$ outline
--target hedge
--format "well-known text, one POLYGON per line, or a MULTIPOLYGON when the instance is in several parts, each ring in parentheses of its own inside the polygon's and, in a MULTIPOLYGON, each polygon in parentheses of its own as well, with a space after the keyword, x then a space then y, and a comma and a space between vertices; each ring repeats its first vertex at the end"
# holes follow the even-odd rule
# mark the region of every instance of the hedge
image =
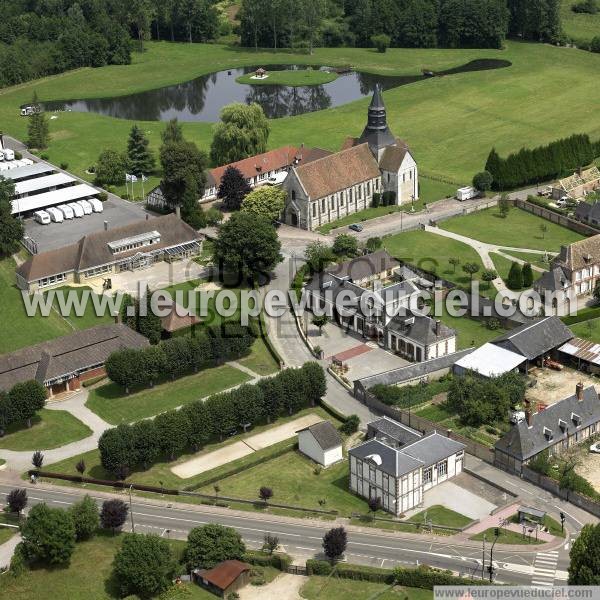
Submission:
POLYGON ((282 553, 267 554, 261 551, 247 551, 242 557, 242 561, 254 565, 263 566, 270 566, 284 572, 286 572, 288 568, 292 563, 292 559, 289 555, 282 553))

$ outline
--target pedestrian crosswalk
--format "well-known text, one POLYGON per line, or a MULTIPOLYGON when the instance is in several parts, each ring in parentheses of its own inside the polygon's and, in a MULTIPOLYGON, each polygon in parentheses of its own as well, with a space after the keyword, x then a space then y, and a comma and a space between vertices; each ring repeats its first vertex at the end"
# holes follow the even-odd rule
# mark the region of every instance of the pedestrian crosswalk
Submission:
POLYGON ((532 585, 537 586, 552 587, 556 576, 556 569, 559 555, 558 551, 549 551, 545 552, 537 552, 533 567, 532 585))

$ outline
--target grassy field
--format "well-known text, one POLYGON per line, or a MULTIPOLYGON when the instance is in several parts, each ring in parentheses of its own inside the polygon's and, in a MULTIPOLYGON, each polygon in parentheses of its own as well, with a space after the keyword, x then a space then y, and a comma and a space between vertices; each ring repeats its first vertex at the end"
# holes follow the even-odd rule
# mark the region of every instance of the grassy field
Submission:
MULTIPOLYGON (((441 70, 459 66, 476 59, 493 58, 507 60, 513 64, 509 68, 433 78, 387 91, 385 95, 391 129, 409 143, 423 174, 443 177, 457 184, 470 183, 473 174, 482 169, 492 145, 503 155, 524 145, 536 146, 576 132, 587 132, 594 138, 600 137, 600 116, 596 91, 600 56, 587 52, 530 43, 507 42, 505 50, 391 49, 381 55, 372 49, 344 48, 317 49, 312 56, 285 51, 255 52, 231 46, 151 42, 146 53, 133 55, 133 65, 79 70, 0 91, 0 129, 19 138, 25 138, 27 121, 19 116, 19 105, 30 101, 35 89, 41 100, 104 97, 123 95, 177 83, 220 69, 269 63, 351 65, 360 70, 392 75, 416 75, 423 69, 441 70)), ((72 112, 60 114, 50 124, 53 140, 47 152, 50 160, 56 163, 67 162, 71 170, 82 176, 103 148, 123 149, 132 123, 126 120, 72 112)), ((299 116, 273 120, 269 146, 273 148, 287 144, 301 144, 338 149, 346 136, 360 134, 364 126, 369 98, 336 108, 299 116)), ((212 132, 211 123, 185 123, 183 133, 204 149, 208 148, 212 132)), ((148 133, 152 148, 157 151, 163 123, 144 122, 140 125, 148 133)))
POLYGON ((0 439, 0 448, 17 451, 49 450, 88 437, 92 432, 86 425, 66 411, 42 409, 32 420, 32 427, 28 428, 24 425, 7 427, 5 436, 0 439))
POLYGON ((595 318, 572 325, 569 326, 575 336, 596 342, 600 342, 600 318, 595 318))
POLYGON ((581 0, 561 0, 561 17, 563 29, 566 35, 576 40, 584 40, 589 41, 594 37, 600 35, 600 12, 594 15, 583 13, 576 13, 570 8, 581 0))
POLYGON ((297 70, 291 70, 269 71, 267 79, 259 79, 253 78, 255 73, 250 73, 236 78, 236 81, 241 84, 260 85, 281 85, 295 87, 317 85, 325 84, 334 81, 338 76, 336 73, 311 69, 301 69, 297 70))
POLYGON ((430 600, 434 597, 432 591, 418 588, 412 588, 360 581, 345 579, 339 579, 334 575, 330 577, 311 576, 300 590, 300 595, 307 600, 365 600, 369 599, 386 600, 430 600))
MULTIPOLYGON (((66 317, 62 317, 70 326, 72 330, 77 330, 86 329, 97 325, 104 324, 113 323, 114 319, 109 313, 101 316, 96 315, 91 301, 85 305, 86 311, 80 316, 73 314, 66 317)), ((71 288, 70 286, 56 288, 57 293, 60 291, 66 295, 72 290, 80 299, 84 290, 91 291, 91 288, 87 286, 75 287, 71 288)), ((56 299, 54 301, 54 307, 58 309, 59 305, 56 299)))
POLYGON ((140 420, 219 392, 252 379, 245 373, 227 365, 223 365, 206 369, 198 373, 170 381, 126 395, 120 387, 113 383, 107 383, 91 390, 86 405, 90 409, 106 421, 114 425, 140 420))
POLYGON ((561 246, 583 239, 583 236, 559 225, 550 222, 537 216, 516 208, 510 210, 506 218, 502 218, 497 207, 493 207, 482 211, 472 213, 466 216, 456 217, 440 223, 441 228, 461 235, 473 238, 486 243, 510 247, 558 252, 561 246), (544 224, 548 227, 546 233, 541 233, 540 224, 544 224))
MULTIPOLYGON (((521 533, 515 532, 504 528, 500 528, 500 535, 497 541, 498 544, 511 544, 518 545, 539 544, 545 543, 541 540, 535 541, 535 533, 530 542, 528 537, 524 537, 521 533)), ((475 541, 482 541, 484 534, 487 541, 492 542, 495 536, 494 532, 495 528, 488 528, 488 529, 475 535, 470 537, 469 539, 475 541)))
MULTIPOLYGON (((541 268, 547 270, 549 269, 549 261, 544 260, 545 256, 541 254, 522 252, 511 251, 509 252, 504 251, 505 254, 509 255, 521 260, 528 262, 533 265, 541 268)), ((552 260, 553 254, 548 255, 549 260, 552 260)))
MULTIPOLYGON (((159 462, 146 471, 138 471, 131 474, 125 481, 159 486, 161 481, 163 487, 180 489, 183 487, 200 486, 206 481, 231 469, 231 463, 188 479, 182 479, 176 476, 171 470, 175 465, 186 461, 195 456, 208 453, 256 434, 307 414, 317 414, 324 419, 328 419, 338 425, 321 407, 315 407, 307 409, 289 417, 279 419, 271 425, 267 424, 258 426, 250 430, 246 434, 241 433, 222 442, 215 441, 206 445, 199 453, 182 455, 174 462, 159 462)), ((86 476, 109 480, 114 479, 101 465, 98 449, 52 464, 52 472, 76 474, 76 465, 82 458, 86 465, 86 476)), ((248 465, 253 461, 273 455, 282 447, 292 447, 295 440, 291 439, 257 452, 244 458, 235 461, 235 465, 248 465)), ((181 497, 184 502, 194 502, 193 498, 181 497)), ((215 493, 211 486, 209 494, 215 493)), ((63 484, 69 485, 68 481, 63 484)))
MULTIPOLYGON (((121 543, 122 536, 101 532, 90 540, 77 544, 69 566, 62 568, 37 568, 28 570, 16 578, 8 576, 3 577, 2 596, 14 600, 55 600, 59 598, 73 600, 111 600, 119 598, 118 590, 111 578, 113 558, 121 543)), ((212 600, 215 596, 196 585, 184 584, 188 591, 181 596, 192 600, 212 600)), ((184 541, 168 540, 176 556, 180 556, 184 546, 184 541)))
MULTIPOLYGON (((490 258, 493 260, 497 273, 507 284, 509 272, 512 265, 513 261, 497 253, 490 253, 490 258)), ((533 270, 533 276, 534 282, 541 277, 541 273, 533 270)))

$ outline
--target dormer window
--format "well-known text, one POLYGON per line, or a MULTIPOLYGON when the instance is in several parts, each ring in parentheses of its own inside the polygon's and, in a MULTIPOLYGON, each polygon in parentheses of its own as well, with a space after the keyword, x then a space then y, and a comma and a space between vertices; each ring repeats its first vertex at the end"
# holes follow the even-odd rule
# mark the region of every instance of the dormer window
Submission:
POLYGON ((544 435, 548 441, 551 441, 553 438, 553 434, 552 430, 547 427, 544 427, 543 432, 544 435))
POLYGON ((571 419, 576 425, 580 425, 582 420, 580 416, 573 412, 571 414, 571 419))
POLYGON ((560 419, 558 420, 558 424, 560 428, 563 432, 565 432, 567 428, 567 424, 564 420, 560 419))
POLYGON ((141 234, 127 238, 122 239, 109 242, 107 244, 110 250, 114 254, 129 251, 139 248, 160 243, 161 238, 159 232, 155 231, 141 234))

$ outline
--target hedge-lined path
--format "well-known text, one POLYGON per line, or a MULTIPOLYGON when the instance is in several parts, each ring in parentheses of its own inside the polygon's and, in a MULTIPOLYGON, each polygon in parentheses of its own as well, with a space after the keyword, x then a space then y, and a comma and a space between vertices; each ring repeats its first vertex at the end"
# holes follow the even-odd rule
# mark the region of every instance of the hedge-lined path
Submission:
MULTIPOLYGON (((90 388, 83 388, 65 400, 46 403, 46 409, 67 411, 92 430, 92 434, 85 438, 51 450, 40 449, 44 455, 44 465, 52 464, 89 451, 94 450, 98 447, 98 440, 104 431, 115 426, 108 423, 86 406, 90 388)), ((0 457, 6 460, 8 469, 23 472, 33 467, 31 462, 33 451, 14 451, 0 448, 0 457)), ((243 383, 247 384, 255 384, 263 377, 245 366, 235 361, 227 361, 226 364, 243 372, 253 378, 243 383)), ((222 391, 231 391, 244 384, 238 384, 222 391)), ((199 392, 199 399, 206 399, 199 392)), ((122 399, 126 402, 126 396, 122 399)))

